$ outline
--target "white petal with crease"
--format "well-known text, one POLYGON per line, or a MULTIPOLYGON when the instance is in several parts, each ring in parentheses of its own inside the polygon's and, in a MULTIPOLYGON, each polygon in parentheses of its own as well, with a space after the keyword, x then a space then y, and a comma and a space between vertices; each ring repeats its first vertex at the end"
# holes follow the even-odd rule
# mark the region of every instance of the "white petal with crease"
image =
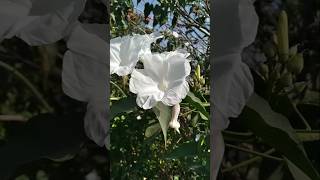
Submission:
POLYGON ((161 102, 168 106, 173 106, 180 103, 186 96, 189 91, 189 86, 185 78, 190 74, 191 67, 189 62, 186 58, 186 54, 179 51, 160 53, 147 53, 142 56, 142 61, 145 68, 141 70, 137 69, 133 70, 130 80, 130 91, 137 94, 137 105, 145 109, 149 109, 155 106, 157 102, 161 102))

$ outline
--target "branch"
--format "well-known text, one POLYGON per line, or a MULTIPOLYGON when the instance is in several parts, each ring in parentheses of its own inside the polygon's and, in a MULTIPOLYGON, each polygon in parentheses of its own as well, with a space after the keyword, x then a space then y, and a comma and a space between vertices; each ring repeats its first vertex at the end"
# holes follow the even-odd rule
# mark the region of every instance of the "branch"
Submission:
POLYGON ((37 89, 24 75, 8 64, 7 64, 2 61, 0 61, 0 67, 1 67, 8 71, 13 73, 13 74, 21 80, 22 80, 38 99, 49 112, 52 112, 53 110, 53 109, 46 101, 43 97, 42 95, 37 89))

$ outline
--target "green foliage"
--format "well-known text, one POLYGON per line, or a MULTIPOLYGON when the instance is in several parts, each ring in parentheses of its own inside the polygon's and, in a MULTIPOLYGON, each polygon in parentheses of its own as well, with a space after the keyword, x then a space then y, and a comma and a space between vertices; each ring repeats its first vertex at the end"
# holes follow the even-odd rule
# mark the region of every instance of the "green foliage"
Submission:
MULTIPOLYGON (((254 47, 263 53, 266 58, 266 62, 260 62, 257 68, 253 67, 252 70, 255 83, 255 94, 251 98, 237 120, 231 122, 230 128, 222 133, 227 143, 231 143, 237 146, 227 144, 227 148, 225 162, 233 164, 223 168, 222 173, 224 177, 235 178, 236 174, 246 177, 257 178, 264 180, 270 180, 277 179, 281 180, 320 179, 319 170, 318 152, 318 148, 320 138, 319 129, 319 87, 316 80, 319 74, 313 67, 320 65, 313 60, 318 56, 318 52, 313 46, 309 46, 315 54, 310 55, 301 42, 309 43, 309 39, 296 32, 302 32, 305 28, 298 25, 295 21, 303 21, 294 13, 300 13, 297 4, 286 2, 285 4, 291 12, 282 10, 271 16, 264 16, 260 14, 260 31, 256 41, 254 47), (236 160, 236 163, 232 163, 231 153, 237 153, 240 158, 247 154, 246 158, 236 160), (253 173, 256 168, 260 169, 258 173, 253 173), (256 153, 264 150, 263 154, 256 153), (268 24, 272 21, 272 25, 268 24), (247 148, 239 148, 243 146, 247 148), (271 155, 271 157, 264 156, 271 155)), ((268 3, 262 0, 256 8, 261 11, 268 3)), ((310 8, 299 3, 299 7, 310 8)), ((276 2, 268 2, 271 4, 276 2)))
MULTIPOLYGON (((209 178, 209 143, 208 139, 209 129, 209 111, 208 107, 209 95, 209 87, 206 83, 197 84, 195 77, 190 79, 190 88, 194 94, 189 94, 187 98, 180 104, 181 110, 179 117, 180 126, 180 134, 167 126, 171 117, 171 108, 160 104, 152 110, 144 110, 130 105, 135 104, 135 100, 127 100, 135 97, 128 89, 128 76, 123 77, 111 76, 112 82, 114 82, 110 91, 111 99, 112 124, 111 141, 111 177, 118 179, 140 179, 144 178, 153 179, 185 179, 196 178, 205 179, 209 178), (196 145, 196 151, 190 151, 191 145, 196 145)), ((156 31, 161 31, 164 37, 152 45, 152 51, 158 52, 171 51, 180 48, 185 48, 189 51, 192 65, 192 69, 208 60, 209 54, 208 49, 209 35, 200 31, 208 32, 209 24, 203 21, 210 13, 203 8, 196 8, 201 6, 205 7, 204 1, 159 1, 155 3, 140 1, 135 4, 131 1, 120 1, 112 0, 111 5, 111 37, 129 35, 134 33, 141 34, 150 33, 156 31), (198 52, 199 48, 193 48, 198 43, 195 41, 202 41, 196 46, 201 46, 203 50, 198 52), (179 37, 174 37, 171 32, 172 30, 178 32, 179 37), (191 19, 195 22, 190 24, 191 16, 199 19, 191 19), (196 30, 201 36, 194 34, 196 30), (186 47, 187 42, 192 45, 186 47), (203 29, 199 30, 201 26, 203 29)), ((203 82, 208 81, 210 67, 203 66, 203 70, 199 72, 203 82)))

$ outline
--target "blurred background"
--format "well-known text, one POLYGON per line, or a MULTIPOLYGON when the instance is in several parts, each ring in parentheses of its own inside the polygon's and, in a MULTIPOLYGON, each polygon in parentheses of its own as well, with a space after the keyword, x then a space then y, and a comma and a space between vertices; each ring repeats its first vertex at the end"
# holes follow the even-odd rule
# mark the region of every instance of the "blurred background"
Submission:
MULTIPOLYGON (((109 161, 108 154, 106 149, 98 146, 87 138, 84 131, 83 122, 84 114, 86 111, 86 104, 72 99, 63 94, 61 84, 62 57, 67 49, 65 41, 62 40, 56 43, 44 46, 31 47, 18 38, 13 38, 2 41, 0 45, 0 164, 0 180, 6 178, 18 180, 103 180, 109 176, 109 161)), ((79 19, 81 23, 108 23, 108 14, 107 9, 100 0, 89 0, 84 10, 79 19)))
POLYGON ((263 98, 271 107, 270 111, 260 112, 260 117, 251 111, 259 109, 265 110, 268 109, 257 102, 254 109, 246 108, 239 118, 232 120, 228 129, 223 132, 226 142, 226 151, 219 179, 224 180, 287 180, 318 179, 320 170, 320 131, 320 96, 319 92, 320 88, 320 38, 319 34, 320 8, 320 1, 316 0, 305 1, 297 0, 260 0, 255 2, 255 7, 260 20, 257 38, 254 43, 245 49, 242 54, 243 60, 251 69, 255 83, 255 92, 263 98), (287 57, 282 56, 286 50, 287 57), (282 117, 273 112, 281 113, 282 117))

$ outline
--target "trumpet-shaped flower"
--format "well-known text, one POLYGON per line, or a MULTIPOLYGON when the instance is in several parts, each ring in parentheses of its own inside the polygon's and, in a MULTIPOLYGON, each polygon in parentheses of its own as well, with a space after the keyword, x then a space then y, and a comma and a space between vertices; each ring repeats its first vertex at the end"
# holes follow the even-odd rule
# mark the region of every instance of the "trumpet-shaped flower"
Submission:
POLYGON ((151 43, 162 37, 160 34, 156 33, 151 33, 153 34, 145 35, 138 35, 119 37, 110 40, 110 74, 114 74, 115 73, 120 76, 122 76, 130 74, 136 65, 139 59, 142 55, 146 53, 151 52, 150 47, 151 43))
POLYGON ((173 51, 159 54, 158 52, 153 54, 149 53, 145 54, 142 58, 144 69, 136 69, 132 72, 129 84, 130 91, 138 95, 136 101, 139 106, 144 109, 149 109, 155 106, 157 102, 161 102, 168 106, 173 106, 181 102, 186 96, 189 90, 189 86, 186 78, 190 73, 191 68, 188 60, 187 59, 188 54, 184 52, 178 51, 173 51))

